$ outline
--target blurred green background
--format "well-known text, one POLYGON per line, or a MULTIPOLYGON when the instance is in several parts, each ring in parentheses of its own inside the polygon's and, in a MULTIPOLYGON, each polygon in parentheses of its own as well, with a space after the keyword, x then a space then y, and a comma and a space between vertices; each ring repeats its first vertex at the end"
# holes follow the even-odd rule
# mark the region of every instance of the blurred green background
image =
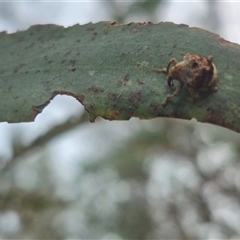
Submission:
MULTIPOLYGON (((98 119, 94 124, 88 123, 88 118, 81 105, 71 97, 57 96, 47 108, 39 115, 34 123, 14 124, 0 123, 0 239, 179 239, 183 240, 198 239, 240 239, 240 135, 231 131, 211 125, 194 122, 160 118, 151 120, 133 119, 121 122, 98 119)), ((240 42, 239 18, 240 3, 209 1, 186 2, 154 1, 114 1, 44 2, 40 1, 28 2, 0 2, 0 30, 11 32, 27 29, 30 25, 52 23, 67 26, 105 20, 116 20, 123 24, 132 21, 171 21, 204 28, 219 34, 228 40, 240 42)))

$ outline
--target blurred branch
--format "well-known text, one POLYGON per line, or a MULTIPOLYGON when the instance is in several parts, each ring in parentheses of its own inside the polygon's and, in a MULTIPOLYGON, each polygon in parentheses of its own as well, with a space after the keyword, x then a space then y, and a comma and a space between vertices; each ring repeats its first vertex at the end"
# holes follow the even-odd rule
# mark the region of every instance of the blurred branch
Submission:
MULTIPOLYGON (((175 198, 174 201, 168 202, 168 211, 176 225, 177 226, 180 233, 180 235, 179 239, 186 240, 190 240, 191 238, 187 233, 182 223, 181 216, 179 209, 179 207, 177 205, 177 201, 175 198)), ((173 197, 174 199, 174 196, 173 197)))
POLYGON ((222 25, 218 7, 219 3, 214 1, 206 1, 205 4, 207 5, 208 11, 207 11, 205 20, 204 20, 210 30, 213 31, 219 32, 221 28, 222 25))
POLYGON ((13 146, 13 154, 12 158, 8 160, 6 164, 1 170, 1 172, 4 172, 9 170, 13 165, 17 163, 17 158, 21 157, 30 151, 34 150, 38 147, 42 147, 46 145, 48 143, 54 138, 59 136, 59 135, 63 134, 84 123, 88 120, 88 115, 86 111, 85 111, 79 116, 72 116, 70 117, 64 122, 54 126, 47 132, 43 135, 40 136, 27 146, 23 146, 18 144, 17 146, 13 146))
POLYGON ((36 192, 32 193, 23 191, 16 188, 12 188, 12 189, 6 192, 2 192, 0 195, 0 210, 3 211, 10 208, 13 210, 20 212, 23 214, 28 211, 36 212, 39 213, 45 211, 54 207, 55 209, 59 208, 61 209, 67 206, 68 203, 64 201, 53 196, 41 194, 42 193, 36 192), (15 200, 18 199, 18 201, 15 200))

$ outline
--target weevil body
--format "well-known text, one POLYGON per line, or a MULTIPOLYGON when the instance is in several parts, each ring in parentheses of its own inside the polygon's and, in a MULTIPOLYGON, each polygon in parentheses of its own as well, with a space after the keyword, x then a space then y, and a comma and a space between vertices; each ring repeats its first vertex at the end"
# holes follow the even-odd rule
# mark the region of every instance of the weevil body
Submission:
POLYGON ((212 62, 213 58, 212 56, 206 57, 208 58, 197 55, 187 54, 183 57, 183 62, 177 62, 176 58, 172 58, 168 63, 167 68, 159 69, 155 69, 153 70, 159 73, 163 72, 167 74, 167 82, 169 87, 173 87, 173 80, 177 80, 180 84, 179 86, 172 95, 167 95, 167 96, 162 103, 165 107, 168 103, 169 99, 179 95, 184 84, 186 84, 189 92, 191 93, 191 97, 196 98, 198 97, 198 93, 202 91, 217 91, 217 87, 216 85, 218 77, 216 66, 212 62))

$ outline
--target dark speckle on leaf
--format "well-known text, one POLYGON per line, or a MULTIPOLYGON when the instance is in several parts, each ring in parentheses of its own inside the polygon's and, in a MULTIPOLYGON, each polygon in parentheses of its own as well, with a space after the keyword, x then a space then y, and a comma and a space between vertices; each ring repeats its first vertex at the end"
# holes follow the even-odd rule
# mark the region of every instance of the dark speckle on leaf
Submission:
POLYGON ((107 95, 108 99, 109 99, 114 101, 120 98, 122 96, 120 94, 116 93, 110 93, 107 95))
POLYGON ((70 60, 69 63, 74 66, 76 64, 76 60, 70 60))
POLYGON ((114 21, 110 23, 111 26, 115 26, 119 24, 118 23, 117 21, 114 21))
POLYGON ((128 100, 131 102, 137 102, 141 100, 141 90, 138 91, 129 95, 128 100))
POLYGON ((79 102, 83 103, 84 99, 85 99, 84 95, 76 95, 75 97, 79 102))
POLYGON ((158 112, 162 106, 161 103, 155 102, 150 104, 150 108, 151 108, 153 112, 158 112))
POLYGON ((138 79, 137 80, 138 84, 140 85, 144 85, 145 83, 145 81, 138 79))
POLYGON ((34 46, 35 43, 31 43, 30 45, 25 48, 26 49, 28 49, 34 46))
POLYGON ((99 87, 91 86, 93 87, 88 88, 88 92, 95 94, 98 94, 105 91, 99 87))
POLYGON ((124 80, 119 81, 117 84, 118 87, 122 87, 120 86, 125 85, 128 83, 129 79, 129 74, 126 74, 123 79, 124 80))
POLYGON ((65 56, 69 56, 71 53, 71 51, 69 51, 64 54, 65 56))

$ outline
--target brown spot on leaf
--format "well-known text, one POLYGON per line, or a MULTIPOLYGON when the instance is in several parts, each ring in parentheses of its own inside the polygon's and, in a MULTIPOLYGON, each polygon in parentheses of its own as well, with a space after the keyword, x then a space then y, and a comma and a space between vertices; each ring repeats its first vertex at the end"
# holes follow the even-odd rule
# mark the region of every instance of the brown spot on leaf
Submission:
POLYGON ((34 46, 35 43, 33 43, 31 44, 24 49, 28 49, 34 46))
POLYGON ((69 56, 71 53, 71 51, 69 51, 65 53, 64 56, 69 56))
POLYGON ((150 108, 153 112, 157 112, 161 109, 162 105, 161 103, 155 102, 150 104, 150 108))
POLYGON ((139 90, 138 91, 129 95, 128 100, 131 102, 137 102, 141 100, 141 92, 143 91, 139 90))
POLYGON ((74 66, 76 64, 76 60, 69 60, 69 63, 74 66))
POLYGON ((89 88, 88 87, 88 92, 95 94, 100 94, 98 93, 104 92, 104 90, 98 87, 93 86, 89 88))
POLYGON ((189 117, 184 114, 183 113, 181 110, 177 109, 177 110, 173 112, 172 116, 176 118, 185 119, 187 119, 188 121, 189 117))
POLYGON ((125 85, 128 83, 129 79, 129 74, 126 74, 123 79, 124 80, 119 81, 117 84, 118 87, 122 87, 120 86, 125 85))
POLYGON ((117 26, 118 24, 118 22, 116 21, 114 21, 109 23, 111 24, 109 25, 113 26, 117 26))
POLYGON ((77 60, 71 60, 68 62, 72 65, 70 69, 70 70, 74 72, 76 69, 76 65, 75 67, 76 61, 77 60))
POLYGON ((41 37, 39 37, 38 40, 39 41, 43 44, 45 43, 45 39, 44 39, 41 37))
POLYGON ((137 80, 138 84, 140 85, 144 85, 145 83, 145 81, 138 79, 137 80))
POLYGON ((104 115, 102 115, 100 116, 106 119, 113 120, 122 119, 120 118, 119 117, 120 112, 118 110, 114 109, 109 109, 105 111, 104 115))
POLYGON ((224 122, 226 121, 219 115, 215 113, 214 115, 213 111, 210 111, 207 115, 205 119, 204 118, 203 122, 213 123, 212 124, 227 128, 231 130, 236 132, 240 132, 240 129, 238 128, 236 128, 236 124, 232 121, 228 122, 224 122))
POLYGON ((126 74, 124 77, 123 81, 128 82, 129 80, 129 74, 126 74))
POLYGON ((120 94, 114 93, 110 93, 107 95, 108 99, 109 99, 113 101, 114 101, 120 98, 122 96, 120 94))
POLYGON ((13 71, 15 73, 16 73, 23 67, 27 65, 26 63, 21 63, 23 64, 20 64, 16 67, 15 68, 13 71))
POLYGON ((148 26, 152 26, 153 24, 153 22, 149 21, 147 22, 140 22, 136 25, 140 28, 142 28, 148 26))
POLYGON ((231 42, 224 39, 219 36, 218 36, 217 40, 218 40, 219 45, 224 46, 231 46, 234 44, 232 43, 231 42))
POLYGON ((85 95, 75 95, 75 97, 79 102, 83 103, 85 97, 83 96, 85 95))

